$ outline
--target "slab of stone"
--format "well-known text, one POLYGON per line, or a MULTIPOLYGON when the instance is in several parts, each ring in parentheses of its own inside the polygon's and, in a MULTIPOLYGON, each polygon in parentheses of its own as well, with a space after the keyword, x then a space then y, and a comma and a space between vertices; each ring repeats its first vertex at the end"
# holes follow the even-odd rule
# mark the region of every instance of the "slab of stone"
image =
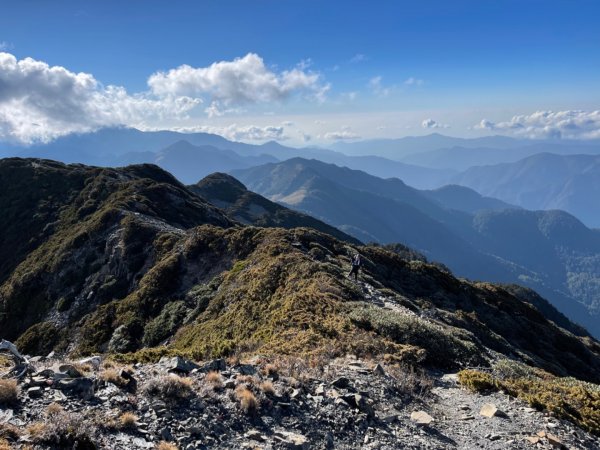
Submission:
POLYGON ((433 421, 434 419, 429 414, 424 411, 415 411, 411 413, 411 420, 417 424, 417 425, 426 426, 430 425, 433 421))
POLYGON ((497 416, 501 414, 500 410, 493 404, 489 403, 485 403, 482 407, 480 411, 480 415, 485 417, 492 418, 492 417, 497 416))

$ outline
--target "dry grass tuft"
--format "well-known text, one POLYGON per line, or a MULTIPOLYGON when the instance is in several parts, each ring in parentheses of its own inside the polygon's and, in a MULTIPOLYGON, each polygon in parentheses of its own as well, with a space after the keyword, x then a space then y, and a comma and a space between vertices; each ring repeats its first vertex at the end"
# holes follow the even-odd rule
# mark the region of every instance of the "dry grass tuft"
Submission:
POLYGON ((178 448, 175 444, 164 441, 162 441, 158 443, 156 447, 156 450, 178 450, 178 448))
POLYGON ((64 408, 59 404, 55 402, 53 402, 46 407, 45 414, 47 417, 54 416, 60 414, 64 412, 64 408))
POLYGON ((99 373, 98 377, 102 380, 113 384, 119 387, 125 387, 128 385, 128 381, 123 378, 119 375, 119 371, 113 368, 109 368, 104 370, 99 373))
POLYGON ((144 391, 149 395, 155 397, 159 397, 166 401, 174 401, 187 399, 193 394, 193 379, 186 377, 180 377, 176 375, 170 374, 166 376, 155 377, 149 380, 144 387, 144 391))
POLYGON ((254 393, 250 390, 244 385, 239 385, 235 391, 235 395, 240 404, 241 409, 248 414, 256 412, 259 406, 259 402, 254 393))
POLYGON ((0 438, 0 450, 11 450, 11 447, 8 441, 4 439, 0 438))
POLYGON ((270 363, 264 366, 262 371, 265 376, 273 378, 277 378, 279 373, 279 369, 277 365, 270 363))
POLYGON ((14 441, 18 440, 21 435, 21 430, 17 427, 11 424, 5 423, 7 424, 0 424, 0 439, 9 439, 14 441))
POLYGON ((119 418, 120 429, 132 429, 137 428, 137 424, 139 419, 136 415, 130 412, 124 412, 119 418))
POLYGON ((205 378, 205 382, 209 383, 215 390, 219 390, 223 388, 223 382, 222 377, 220 373, 216 371, 211 371, 206 374, 205 378))
POLYGON ((236 375, 236 380, 238 383, 245 384, 248 386, 253 386, 258 384, 258 380, 253 376, 249 375, 236 375))
POLYGON ((19 389, 16 380, 0 380, 0 404, 13 404, 18 401, 19 389))
POLYGON ((265 381, 260 384, 260 389, 267 395, 275 395, 275 389, 273 383, 270 381, 265 381))
POLYGON ((26 427, 26 430, 32 440, 36 442, 40 442, 44 440, 48 432, 48 425, 43 422, 33 422, 26 427))

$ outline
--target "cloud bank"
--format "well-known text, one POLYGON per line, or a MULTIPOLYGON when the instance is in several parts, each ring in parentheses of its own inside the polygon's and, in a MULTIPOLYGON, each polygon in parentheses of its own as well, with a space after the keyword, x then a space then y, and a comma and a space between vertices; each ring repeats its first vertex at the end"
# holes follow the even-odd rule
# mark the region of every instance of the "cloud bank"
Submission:
POLYGON ((284 71, 278 74, 270 70, 266 67, 262 58, 256 54, 250 53, 242 58, 237 58, 232 61, 226 61, 216 62, 207 67, 201 68, 194 68, 188 65, 184 65, 166 72, 158 72, 149 77, 148 84, 153 93, 160 96, 209 96, 213 102, 217 102, 226 106, 259 103, 266 103, 284 100, 297 93, 304 93, 319 100, 323 100, 329 86, 321 83, 319 74, 302 70, 306 64, 288 71, 284 71))
POLYGON ((475 127, 477 129, 503 132, 533 139, 553 138, 576 139, 593 139, 600 138, 600 111, 567 110, 565 111, 538 111, 529 115, 515 115, 508 121, 495 123, 485 119, 481 120, 475 127))
MULTIPOLYGON (((322 102, 330 85, 321 82, 320 75, 296 68, 278 73, 269 70, 259 56, 251 53, 242 58, 214 63, 204 69, 185 66, 151 75, 148 80, 149 89, 144 92, 131 94, 122 86, 104 86, 89 73, 76 73, 60 66, 51 66, 44 62, 29 58, 19 60, 10 53, 0 52, 0 139, 24 143, 47 142, 61 136, 76 132, 85 132, 108 126, 128 126, 144 129, 155 129, 165 122, 171 123, 191 118, 190 114, 201 104, 208 104, 203 111, 209 118, 244 111, 240 106, 283 101, 295 95, 303 95, 322 102)), ((234 125, 227 136, 239 139, 283 139, 283 130, 276 127, 246 127, 234 132, 234 125)))
POLYGON ((445 129, 450 128, 450 126, 446 124, 442 124, 430 118, 426 118, 428 119, 423 120, 421 124, 422 128, 429 129, 445 129))

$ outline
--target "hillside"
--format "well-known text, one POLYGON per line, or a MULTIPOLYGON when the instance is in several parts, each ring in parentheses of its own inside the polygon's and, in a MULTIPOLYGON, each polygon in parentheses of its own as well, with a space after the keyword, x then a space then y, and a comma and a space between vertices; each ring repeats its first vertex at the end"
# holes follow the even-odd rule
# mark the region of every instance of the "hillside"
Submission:
POLYGON ((375 246, 359 246, 365 262, 364 287, 345 279, 349 256, 357 247, 304 227, 290 230, 238 226, 218 209, 207 203, 155 166, 136 166, 120 169, 67 166, 48 161, 11 159, 1 161, 3 203, 9 210, 0 223, 2 235, 14 238, 2 242, 2 259, 14 261, 3 267, 0 290, 1 299, 0 324, 5 338, 16 340, 26 352, 38 353, 56 349, 83 354, 96 351, 132 351, 168 340, 174 348, 201 357, 225 355, 252 342, 262 351, 282 353, 317 352, 330 344, 339 351, 389 353, 398 358, 424 358, 429 364, 454 367, 475 361, 484 365, 488 351, 519 355, 523 360, 555 372, 594 378, 595 344, 562 331, 528 303, 499 287, 460 281, 436 267, 375 246), (396 312, 382 314, 368 302, 367 285, 398 305, 396 312), (16 211, 28 210, 33 220, 11 229, 16 211), (430 319, 406 318, 404 314, 428 308, 430 319), (55 216, 44 218, 42 206, 53 200, 55 216), (477 311, 477 323, 461 312, 477 311), (7 247, 7 242, 21 242, 17 247, 7 247), (51 226, 41 226, 41 221, 50 219, 51 226), (416 325, 422 332, 409 331, 416 325), (30 194, 22 196, 26 185, 30 194))
POLYGON ((456 185, 446 185, 435 190, 423 191, 423 194, 430 199, 435 200, 443 206, 452 209, 469 213, 474 213, 484 210, 494 210, 519 209, 519 207, 512 205, 492 197, 484 197, 472 189, 456 185))
POLYGON ((542 210, 561 209, 573 214, 590 227, 600 227, 600 207, 596 200, 600 195, 600 156, 592 155, 562 155, 542 153, 512 163, 470 168, 453 179, 455 183, 475 189, 483 195, 491 196, 529 209, 542 210))
POLYGON ((305 227, 312 228, 342 240, 355 244, 361 244, 358 240, 325 223, 305 214, 286 208, 259 195, 247 190, 243 184, 229 175, 222 173, 215 173, 206 177, 195 184, 187 187, 193 192, 205 199, 212 204, 222 209, 231 217, 244 224, 262 227, 275 227, 290 228, 305 227))
POLYGON ((445 264, 458 275, 480 280, 524 284, 540 292, 565 314, 597 335, 600 331, 597 319, 598 307, 594 299, 599 292, 594 281, 600 273, 600 268, 594 262, 600 253, 600 241, 597 233, 588 229, 573 217, 563 212, 535 212, 511 209, 491 211, 465 211, 475 198, 480 204, 499 206, 498 202, 482 199, 469 190, 453 189, 452 202, 445 201, 439 194, 414 189, 395 179, 383 180, 364 173, 311 160, 294 159, 284 162, 234 172, 249 188, 274 200, 313 215, 364 241, 374 241, 382 243, 399 242, 414 248, 431 259, 445 264), (459 204, 462 212, 451 208, 459 204))
MULTIPOLYGON (((240 224, 155 166, 143 165, 111 169, 62 164, 45 160, 9 159, 0 161, 1 197, 4 214, 0 221, 2 266, 0 282, 0 329, 24 354, 41 355, 26 362, 30 375, 19 379, 0 380, 0 405, 12 411, 0 427, 0 445, 31 443, 41 448, 61 446, 88 448, 174 448, 172 442, 199 447, 238 448, 240 442, 262 441, 285 446, 331 446, 331 441, 353 449, 370 434, 364 430, 369 422, 376 442, 394 447, 398 438, 386 431, 391 423, 413 448, 449 441, 468 446, 488 438, 490 426, 506 430, 499 422, 448 416, 447 411, 482 411, 491 400, 512 417, 510 431, 522 428, 533 434, 543 413, 524 412, 528 404, 557 415, 555 430, 564 442, 596 443, 591 433, 600 434, 594 383, 600 382, 600 343, 584 333, 535 293, 517 287, 465 281, 404 246, 356 245, 310 228, 259 227, 240 224), (421 408, 434 415, 433 434, 419 434, 419 418, 410 412, 421 408), (351 255, 358 250, 364 259, 359 281, 347 278, 351 255), (349 423, 349 427, 325 433, 331 421, 349 423), (485 373, 462 370, 458 376, 439 374, 479 366, 485 373), (471 389, 488 390, 485 395, 460 389, 458 382, 471 389), (76 358, 89 354, 104 355, 80 361, 76 358), (579 416, 571 415, 572 408, 581 408, 579 416)), ((245 219, 258 198, 226 175, 215 174, 195 187, 220 199, 221 205, 245 219)), ((285 212, 271 204, 275 226, 285 212)), ((494 437, 499 446, 510 438, 494 437)), ((8 362, 0 355, 1 368, 8 362)))

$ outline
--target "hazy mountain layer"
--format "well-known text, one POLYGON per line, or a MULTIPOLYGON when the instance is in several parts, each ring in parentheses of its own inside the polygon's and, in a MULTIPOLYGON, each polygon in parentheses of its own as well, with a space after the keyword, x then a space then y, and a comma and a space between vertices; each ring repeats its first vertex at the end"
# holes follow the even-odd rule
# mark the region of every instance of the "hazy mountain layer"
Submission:
POLYGON ((502 164, 491 166, 474 167, 455 177, 454 181, 459 184, 470 187, 485 195, 492 196, 529 209, 561 209, 569 212, 591 227, 600 227, 600 204, 597 200, 600 196, 600 156, 586 155, 560 155, 544 153, 532 156, 510 164, 502 164))
POLYGON ((231 217, 244 224, 265 227, 281 227, 285 228, 308 227, 328 234, 342 240, 357 244, 361 244, 358 240, 325 223, 310 216, 282 206, 246 189, 244 185, 229 175, 221 173, 215 173, 206 177, 197 183, 187 187, 193 192, 222 209, 231 217))
POLYGON ((452 369, 467 365, 487 365, 494 355, 503 354, 557 374, 598 381, 600 370, 600 345, 590 337, 577 337, 557 326, 553 319, 574 330, 574 326, 555 312, 546 316, 541 311, 554 311, 543 299, 486 283, 471 283, 454 278, 451 274, 420 259, 414 260, 402 247, 400 253, 376 246, 355 246, 305 227, 291 230, 237 225, 225 215, 154 166, 107 169, 63 165, 43 160, 0 160, 1 200, 10 213, 0 224, 1 235, 18 238, 18 244, 7 249, 8 238, 1 243, 2 259, 13 261, 4 267, 0 287, 0 328, 5 338, 16 339, 20 349, 35 355, 54 349, 82 354, 99 351, 124 352, 147 348, 134 358, 153 358, 178 351, 199 358, 250 350, 264 354, 353 354, 386 355, 387 360, 452 369), (364 266, 360 284, 346 279, 350 255, 357 250, 363 255, 364 266), (31 219, 16 229, 9 218, 24 209, 31 219), (49 202, 54 202, 55 215, 44 215, 49 202), (381 308, 380 297, 393 306, 381 308))
POLYGON ((365 241, 390 242, 401 242, 447 265, 459 275, 477 279, 519 283, 533 287, 547 297, 563 312, 586 327, 597 336, 600 332, 597 316, 600 307, 596 299, 600 293, 599 285, 593 281, 600 277, 600 267, 596 262, 600 255, 600 233, 588 229, 574 217, 564 212, 534 212, 514 209, 500 210, 497 202, 479 197, 471 191, 454 190, 452 201, 447 202, 428 191, 424 192, 408 187, 398 180, 383 180, 364 173, 315 161, 297 159, 234 172, 251 189, 270 198, 313 215, 365 241), (474 199, 492 207, 475 213, 453 210, 451 204, 462 204, 464 210, 469 210, 474 199))

